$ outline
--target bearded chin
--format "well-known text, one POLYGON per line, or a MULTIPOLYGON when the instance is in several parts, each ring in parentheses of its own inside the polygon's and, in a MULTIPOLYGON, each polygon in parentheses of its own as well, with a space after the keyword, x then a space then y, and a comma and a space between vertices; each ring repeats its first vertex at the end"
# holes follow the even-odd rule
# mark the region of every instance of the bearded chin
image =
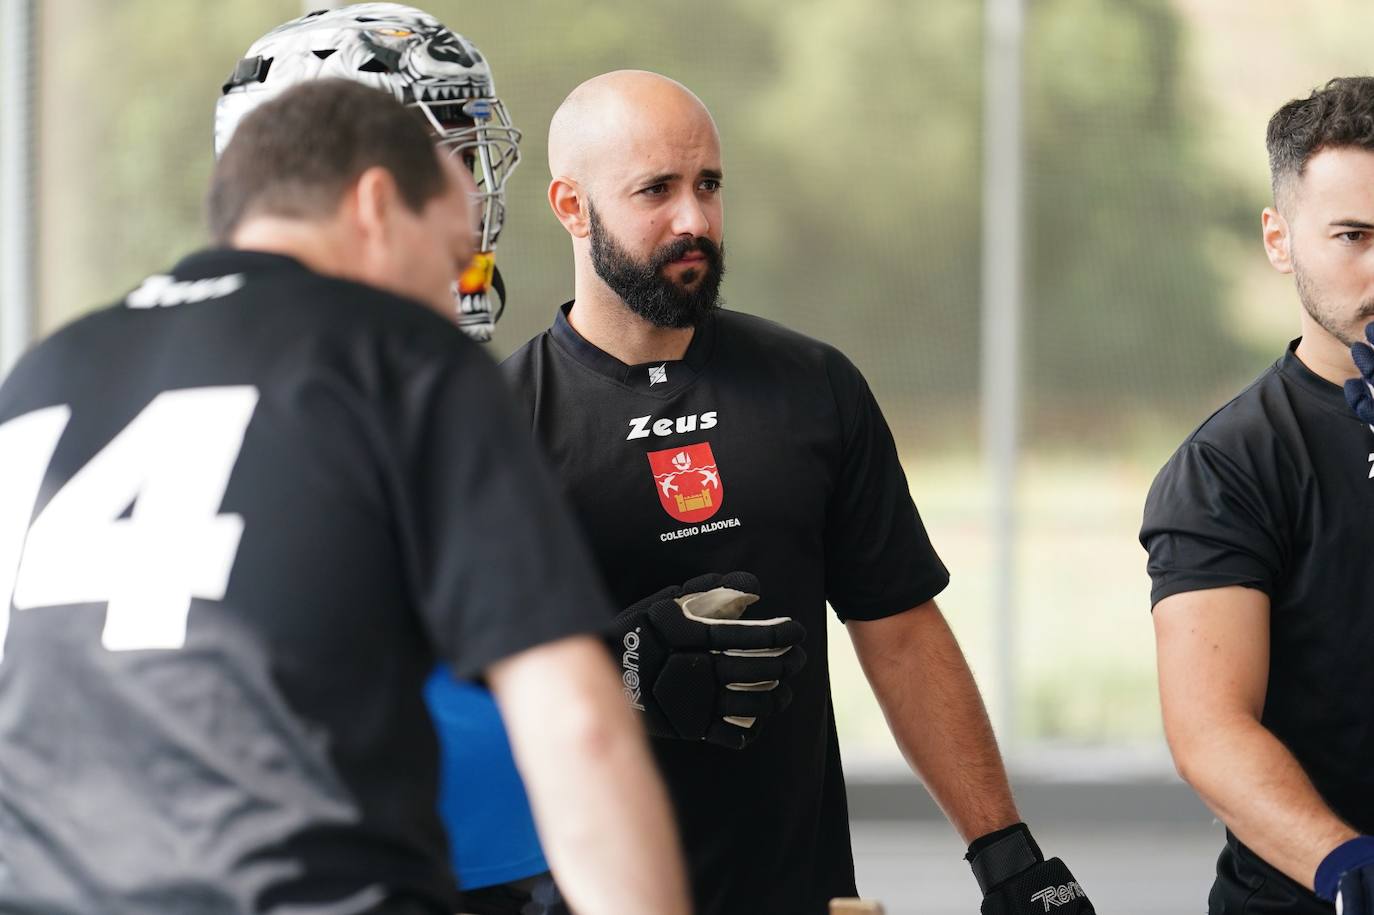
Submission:
POLYGON ((1309 276, 1294 256, 1292 262, 1295 284, 1300 302, 1311 319, 1331 336, 1348 346, 1364 340, 1362 324, 1374 311, 1374 302, 1366 302, 1358 312, 1354 322, 1349 326, 1343 326, 1335 309, 1329 306, 1311 280, 1309 276))
POLYGON ((703 238, 683 244, 674 244, 659 250, 647 261, 638 261, 616 242, 605 229, 594 207, 589 207, 591 254, 594 271, 632 312, 656 327, 683 328, 698 326, 719 304, 719 287, 724 274, 724 249, 703 238), (707 260, 702 268, 692 267, 683 271, 678 282, 664 274, 664 266, 684 256, 687 251, 700 251, 707 260))

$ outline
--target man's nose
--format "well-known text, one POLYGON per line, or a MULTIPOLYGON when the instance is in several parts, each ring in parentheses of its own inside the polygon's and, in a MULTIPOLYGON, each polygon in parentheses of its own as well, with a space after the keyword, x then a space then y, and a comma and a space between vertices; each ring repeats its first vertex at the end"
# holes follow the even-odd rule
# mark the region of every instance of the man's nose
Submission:
POLYGON ((693 193, 685 193, 680 196, 673 214, 672 229, 674 234, 695 237, 706 236, 711 228, 710 221, 702 204, 693 193))

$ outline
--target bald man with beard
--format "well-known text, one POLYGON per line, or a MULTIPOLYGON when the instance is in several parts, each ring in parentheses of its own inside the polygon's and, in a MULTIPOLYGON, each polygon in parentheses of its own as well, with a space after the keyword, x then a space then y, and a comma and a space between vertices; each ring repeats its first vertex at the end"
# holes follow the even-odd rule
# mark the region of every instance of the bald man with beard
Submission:
POLYGON ((826 668, 826 604, 840 616, 901 749, 965 841, 987 913, 1042 912, 1051 900, 1062 915, 1094 911, 1062 861, 1044 859, 1019 816, 977 686, 934 598, 949 582, 911 499, 890 430, 860 371, 836 349, 774 323, 719 307, 718 290, 724 272, 723 169, 717 126, 697 96, 670 79, 646 71, 619 71, 596 77, 573 90, 554 116, 549 132, 550 205, 573 241, 574 297, 557 311, 553 326, 513 354, 503 366, 571 502, 613 596, 627 609, 615 621, 613 645, 628 697, 649 731, 679 817, 699 912, 719 914, 821 915, 832 897, 856 895, 843 780, 826 668), (720 602, 741 619, 707 620, 720 602))

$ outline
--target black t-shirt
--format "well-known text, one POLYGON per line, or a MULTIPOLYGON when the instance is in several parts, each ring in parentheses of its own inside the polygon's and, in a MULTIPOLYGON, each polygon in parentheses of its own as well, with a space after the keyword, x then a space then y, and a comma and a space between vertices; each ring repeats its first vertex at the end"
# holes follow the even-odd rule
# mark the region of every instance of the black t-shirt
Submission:
MULTIPOLYGON (((1332 810, 1362 832, 1374 832, 1374 770, 1367 763, 1374 755, 1374 614, 1369 613, 1374 578, 1368 558, 1374 554, 1374 527, 1368 523, 1374 480, 1374 434, 1348 410, 1341 389, 1311 372, 1292 351, 1296 341, 1276 364, 1189 436, 1156 478, 1145 507, 1141 541, 1148 551, 1153 603, 1177 593, 1238 585, 1263 591, 1270 599, 1270 666, 1262 721, 1292 752, 1332 810)), ((1242 857, 1237 866, 1242 873, 1255 874, 1242 857)))
POLYGON ((416 303, 357 284, 316 275, 291 259, 262 253, 211 251, 193 256, 117 304, 72 324, 24 357, 0 392, 0 625, 0 645, 0 860, 0 911, 58 913, 348 913, 371 911, 453 912, 456 902, 436 807, 437 747, 420 690, 438 658, 466 677, 535 644, 602 626, 610 611, 561 498, 521 427, 495 365, 453 326, 416 303))
POLYGON ((614 599, 622 606, 702 573, 747 570, 759 576, 762 594, 750 617, 792 616, 807 628, 807 664, 794 680, 795 700, 743 751, 678 740, 653 741, 683 832, 697 903, 702 914, 808 915, 825 912, 829 897, 853 894, 854 880, 842 773, 830 700, 826 653, 826 600, 843 619, 872 620, 899 613, 932 599, 949 581, 914 507, 889 429, 860 372, 837 350, 762 319, 722 310, 699 329, 682 360, 628 367, 580 338, 560 310, 552 329, 536 337, 503 364, 587 536, 614 599))

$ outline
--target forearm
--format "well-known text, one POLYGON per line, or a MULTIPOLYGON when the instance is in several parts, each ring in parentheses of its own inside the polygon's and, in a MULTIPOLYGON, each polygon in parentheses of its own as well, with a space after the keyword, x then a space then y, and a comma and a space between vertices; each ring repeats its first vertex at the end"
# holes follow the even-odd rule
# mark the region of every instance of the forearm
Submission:
POLYGON ((1225 722, 1210 722, 1186 737, 1171 733, 1170 741, 1179 771, 1214 813, 1248 847, 1273 866, 1307 888, 1312 888, 1315 869, 1329 851, 1358 833, 1332 812, 1288 749, 1254 718, 1239 715, 1225 722))
POLYGON ((899 748, 965 842, 1020 821, 989 719, 975 682, 954 636, 937 607, 932 602, 899 615, 910 619, 849 624, 859 657, 899 748), (865 629, 883 624, 889 630, 878 635, 865 629))
POLYGON ((1256 589, 1235 586, 1178 593, 1161 599, 1154 607, 1161 703, 1166 734, 1178 770, 1233 833, 1263 859, 1305 887, 1312 887, 1315 869, 1330 850, 1356 834, 1328 808, 1291 752, 1261 723, 1269 673, 1270 609, 1268 594, 1256 589))
MULTIPOLYGON (((641 729, 627 705, 601 644, 586 638, 587 651, 579 650, 575 666, 563 673, 509 684, 504 696, 498 693, 517 764, 524 778, 546 854, 560 887, 574 910, 619 915, 681 915, 690 911, 678 840, 669 804, 641 729), (507 708, 542 709, 538 716, 507 714, 507 708)), ((565 641, 533 652, 557 650, 565 641)))

